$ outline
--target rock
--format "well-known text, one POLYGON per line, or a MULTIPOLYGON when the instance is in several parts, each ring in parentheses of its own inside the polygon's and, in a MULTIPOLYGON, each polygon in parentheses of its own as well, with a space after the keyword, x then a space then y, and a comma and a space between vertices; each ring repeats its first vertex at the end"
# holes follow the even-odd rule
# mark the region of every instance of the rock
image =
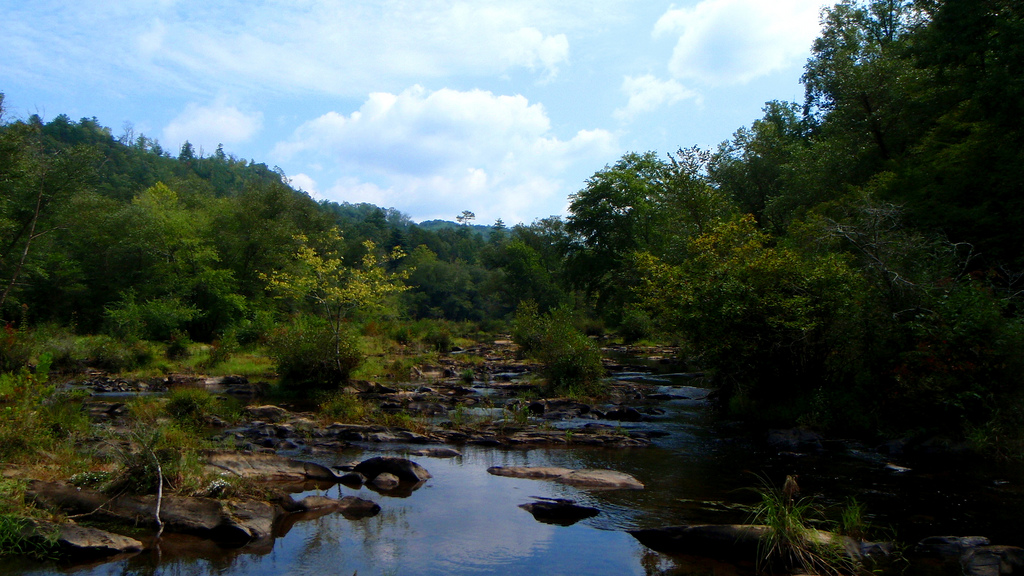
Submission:
POLYGON ((463 456, 460 451, 450 448, 428 448, 411 451, 408 453, 411 455, 423 457, 444 458, 449 458, 463 456))
POLYGON ((251 418, 269 422, 280 422, 287 419, 291 415, 288 411, 277 406, 271 405, 265 405, 263 406, 248 407, 244 410, 251 418))
POLYGON ((578 487, 602 489, 643 489, 644 485, 635 478, 627 474, 610 470, 586 469, 581 470, 553 467, 491 467, 486 471, 493 475, 518 478, 552 480, 561 483, 578 487))
MULTIPOLYGON (((329 468, 310 462, 305 462, 271 454, 252 454, 236 452, 213 452, 207 456, 207 466, 220 471, 225 471, 243 478, 258 478, 268 481, 324 480, 331 481, 337 481, 339 477, 329 468)), ((278 444, 271 440, 272 445, 278 444)))
POLYGON ((630 407, 621 407, 612 410, 605 413, 604 418, 608 420, 612 420, 628 422, 640 422, 644 420, 644 415, 634 408, 630 407))
POLYGON ((498 466, 488 468, 487 472, 493 475, 507 477, 531 479, 556 479, 574 471, 568 468, 550 467, 504 467, 498 466))
POLYGON ((933 536, 922 539, 915 547, 915 552, 923 554, 952 557, 959 557, 969 550, 981 546, 986 546, 990 544, 989 538, 978 536, 957 537, 955 536, 933 536))
POLYGON ((371 481, 379 475, 386 472, 395 475, 401 482, 418 483, 431 478, 430 473, 421 466, 405 458, 391 457, 375 457, 357 464, 353 470, 361 474, 371 481))
POLYGON ((398 487, 400 483, 399 479, 396 475, 386 472, 384 472, 377 475, 371 482, 373 486, 383 491, 391 490, 398 487))
POLYGON ((564 526, 569 526, 581 520, 595 516, 600 513, 599 509, 575 505, 573 500, 561 499, 545 499, 541 501, 519 505, 519 507, 531 513, 539 522, 564 526))
POLYGON ((30 520, 21 534, 31 541, 47 541, 56 533, 56 542, 61 558, 80 560, 140 552, 143 548, 142 542, 134 539, 95 528, 82 526, 72 523, 64 523, 60 524, 38 520, 30 520))
MULTIPOLYGON (((165 495, 161 503, 161 517, 166 531, 197 535, 230 545, 241 545, 270 536, 274 521, 283 513, 283 509, 265 502, 245 500, 235 501, 224 501, 207 498, 191 498, 165 495)), ((26 497, 40 507, 75 514, 92 514, 95 518, 112 520, 129 524, 156 527, 155 514, 157 497, 153 495, 112 497, 96 491, 81 489, 66 484, 32 481, 26 489, 26 497)))
POLYGON ((997 576, 1013 574, 1020 574, 1024 568, 1024 549, 1014 546, 980 546, 969 550, 962 556, 961 561, 963 572, 966 576, 997 576))
POLYGON ((556 479, 556 482, 578 487, 606 489, 644 489, 644 485, 632 476, 624 473, 610 470, 586 469, 571 472, 556 479))
POLYGON ((690 555, 714 557, 740 561, 756 559, 761 540, 768 530, 766 526, 746 525, 689 525, 630 531, 635 538, 650 549, 669 555, 690 555))
POLYGON ((809 430, 798 428, 784 430, 776 429, 769 431, 767 440, 770 445, 780 450, 796 451, 811 450, 823 450, 823 444, 821 435, 809 430))

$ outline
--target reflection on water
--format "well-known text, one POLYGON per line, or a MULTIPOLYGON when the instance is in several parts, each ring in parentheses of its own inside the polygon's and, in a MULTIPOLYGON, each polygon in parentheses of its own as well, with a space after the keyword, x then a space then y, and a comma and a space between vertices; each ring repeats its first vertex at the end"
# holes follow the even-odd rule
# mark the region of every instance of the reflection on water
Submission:
MULTIPOLYGON (((1017 470, 965 467, 949 461, 901 461, 911 470, 900 474, 884 467, 891 461, 868 448, 839 444, 820 454, 791 454, 770 449, 758 438, 748 438, 737 425, 717 420, 707 409, 701 382, 688 375, 665 373, 646 383, 651 394, 668 395, 672 398, 652 405, 668 410, 668 415, 643 423, 610 423, 621 428, 665 431, 652 448, 622 449, 571 448, 518 450, 466 447, 461 458, 414 458, 434 476, 406 498, 393 498, 364 489, 309 487, 300 495, 323 494, 337 498, 351 494, 378 502, 383 510, 375 517, 352 521, 336 513, 293 524, 283 537, 232 551, 193 537, 166 536, 160 550, 101 565, 74 569, 80 575, 310 575, 500 574, 683 575, 750 576, 752 566, 736 567, 707 559, 666 557, 642 547, 624 530, 690 523, 734 523, 749 520, 748 505, 757 499, 747 487, 758 485, 754 472, 776 480, 798 473, 805 494, 828 506, 840 504, 853 495, 866 504, 874 524, 894 526, 903 542, 937 534, 983 534, 1001 544, 1024 545, 1016 520, 1024 510, 1024 476, 1017 470), (587 491, 551 482, 492 476, 485 472, 490 466, 559 466, 571 468, 608 468, 632 474, 647 485, 644 491, 587 491), (539 498, 564 498, 600 510, 601 514, 570 526, 543 524, 519 506, 539 498)), ((403 455, 401 446, 387 453, 370 447, 329 456, 318 455, 315 460, 328 466, 385 454, 403 455)), ((50 575, 63 572, 55 567, 18 561, 0 565, 0 574, 50 575)))

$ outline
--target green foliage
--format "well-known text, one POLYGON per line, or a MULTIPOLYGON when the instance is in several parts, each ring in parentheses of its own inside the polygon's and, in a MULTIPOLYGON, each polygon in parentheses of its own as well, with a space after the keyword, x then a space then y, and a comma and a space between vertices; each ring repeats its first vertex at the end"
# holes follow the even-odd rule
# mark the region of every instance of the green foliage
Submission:
POLYGON ((216 401, 213 395, 205 389, 188 387, 174 388, 169 394, 164 408, 168 415, 180 424, 186 426, 202 426, 208 417, 214 414, 216 401))
POLYGON ((837 255, 807 255, 771 244, 769 237, 755 229, 753 218, 747 217, 727 223, 692 241, 689 248, 692 258, 678 266, 667 265, 648 255, 638 257, 638 266, 648 272, 641 293, 645 308, 670 331, 685 335, 705 366, 713 370, 727 396, 745 396, 757 401, 786 402, 811 390, 830 376, 831 362, 840 346, 848 347, 851 334, 844 329, 855 322, 857 312, 856 299, 861 296, 859 276, 837 255))
POLYGON ((8 324, 0 330, 0 372, 8 372, 15 371, 27 366, 31 358, 31 343, 26 331, 17 329, 8 324))
POLYGON ((321 415, 331 421, 345 423, 362 423, 373 413, 374 407, 356 396, 347 392, 335 391, 322 396, 319 402, 318 407, 321 415))
POLYGON ((290 324, 280 326, 271 336, 267 351, 275 358, 279 375, 284 383, 296 390, 334 388, 348 380, 350 373, 360 365, 364 358, 359 348, 358 338, 346 327, 337 333, 328 322, 318 317, 302 315, 293 319, 290 324))
POLYGON ((88 338, 85 343, 87 363, 93 367, 116 373, 140 368, 152 362, 155 356, 152 346, 147 342, 138 340, 130 342, 123 341, 104 335, 88 338))
POLYGON ((191 354, 191 347, 193 343, 186 333, 176 330, 171 333, 171 337, 167 345, 166 352, 167 358, 171 360, 180 360, 188 358, 191 354))
POLYGON ((654 329, 652 320, 647 313, 641 310, 633 309, 628 309, 623 315, 622 320, 616 331, 625 343, 629 344, 650 337, 653 333, 654 329))
POLYGON ((58 551, 57 535, 56 531, 44 537, 29 538, 25 535, 30 526, 31 521, 16 514, 0 513, 0 556, 28 556, 42 560, 49 560, 55 558, 58 551))
POLYGON ((182 328, 197 315, 198 309, 182 304, 177 298, 161 298, 139 303, 135 291, 129 290, 123 294, 121 300, 107 307, 105 314, 108 332, 119 339, 129 341, 141 339, 164 341, 173 339, 175 334, 181 334, 182 328))
POLYGON ((558 395, 568 395, 576 397, 591 397, 601 395, 605 389, 602 380, 604 373, 600 350, 591 339, 575 328, 573 314, 568 308, 559 308, 544 315, 539 315, 531 302, 522 303, 517 311, 512 337, 522 353, 539 361, 543 364, 542 374, 546 379, 549 392, 558 395))
POLYGON ((834 575, 856 573, 858 568, 855 561, 846 555, 839 544, 813 527, 812 522, 823 520, 822 511, 815 507, 812 500, 794 496, 799 491, 793 478, 789 476, 781 489, 775 487, 765 478, 761 478, 761 487, 754 489, 760 495, 760 503, 754 507, 752 523, 767 526, 767 531, 760 543, 758 564, 761 571, 780 568, 789 571, 795 570, 810 573, 834 575))

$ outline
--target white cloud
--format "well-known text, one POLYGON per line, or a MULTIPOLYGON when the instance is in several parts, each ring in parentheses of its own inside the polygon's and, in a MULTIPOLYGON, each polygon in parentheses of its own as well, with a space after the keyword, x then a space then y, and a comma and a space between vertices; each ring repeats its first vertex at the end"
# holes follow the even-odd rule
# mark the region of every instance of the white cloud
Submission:
POLYGON ((288 182, 293 188, 307 192, 312 198, 321 198, 320 194, 318 190, 318 186, 315 180, 311 177, 303 173, 299 173, 288 177, 288 182))
POLYGON ((217 102, 209 106, 203 106, 193 103, 188 104, 183 112, 173 119, 163 130, 163 141, 171 146, 177 146, 188 140, 196 147, 203 147, 208 153, 213 151, 218 144, 235 144, 247 141, 255 135, 262 127, 262 113, 247 114, 234 107, 221 102, 217 102))
POLYGON ((668 67, 672 75, 678 79, 694 80, 710 85, 725 85, 742 84, 784 68, 800 61, 809 53, 811 43, 820 30, 819 14, 822 4, 820 0, 704 0, 691 8, 671 8, 658 20, 653 31, 655 37, 679 36, 668 67))
POLYGON ((700 102, 700 95, 696 92, 688 89, 674 79, 661 80, 650 74, 636 77, 630 76, 625 77, 622 86, 622 90, 629 98, 626 107, 614 111, 614 116, 621 121, 627 121, 641 114, 654 111, 664 106, 671 105, 686 99, 693 99, 700 102))
POLYGON ((338 201, 363 201, 398 207, 418 218, 443 217, 449 219, 466 208, 475 211, 483 222, 500 217, 511 223, 538 212, 559 213, 564 209, 564 200, 570 192, 561 178, 582 160, 590 167, 603 164, 617 152, 614 136, 605 130, 582 130, 566 141, 555 137, 543 105, 529 103, 526 97, 497 95, 486 91, 427 90, 417 85, 398 94, 372 93, 358 110, 346 115, 333 111, 300 126, 290 140, 277 144, 273 156, 287 160, 299 157, 312 162, 325 153, 346 175, 323 194, 338 201))

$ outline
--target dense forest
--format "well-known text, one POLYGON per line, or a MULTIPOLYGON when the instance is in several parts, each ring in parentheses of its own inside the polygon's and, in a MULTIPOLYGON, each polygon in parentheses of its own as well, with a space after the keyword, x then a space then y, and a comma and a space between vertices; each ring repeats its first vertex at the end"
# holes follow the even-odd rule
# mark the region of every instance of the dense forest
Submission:
MULTIPOLYGON (((602 337, 677 343, 687 365, 714 378, 724 410, 754 421, 798 423, 836 431, 892 435, 935 427, 1001 450, 1020 452, 1024 417, 1024 326, 1022 322, 1024 194, 1024 13, 1010 0, 843 1, 823 13, 823 29, 804 71, 804 102, 768 102, 762 116, 714 149, 630 153, 593 174, 571 198, 569 213, 526 224, 471 226, 472 213, 462 213, 460 223, 417 225, 397 209, 315 200, 291 187, 283 171, 218 150, 209 156, 186 142, 176 153, 129 129, 117 136, 93 118, 11 118, 0 113, 0 314, 7 328, 0 338, 0 370, 19 371, 49 353, 57 367, 70 368, 79 360, 120 370, 130 364, 123 356, 155 344, 202 342, 226 349, 268 347, 281 375, 319 387, 343 382, 359 360, 358 336, 387 329, 395 340, 410 339, 412 322, 433 321, 420 337, 443 343, 446 330, 511 331, 521 345, 546 335, 562 346, 546 353, 549 365, 602 337), (71 349, 72 335, 92 335, 88 350, 71 349), (320 365, 308 368, 313 350, 320 365)), ((585 381, 596 377, 592 369, 568 368, 585 381)))

